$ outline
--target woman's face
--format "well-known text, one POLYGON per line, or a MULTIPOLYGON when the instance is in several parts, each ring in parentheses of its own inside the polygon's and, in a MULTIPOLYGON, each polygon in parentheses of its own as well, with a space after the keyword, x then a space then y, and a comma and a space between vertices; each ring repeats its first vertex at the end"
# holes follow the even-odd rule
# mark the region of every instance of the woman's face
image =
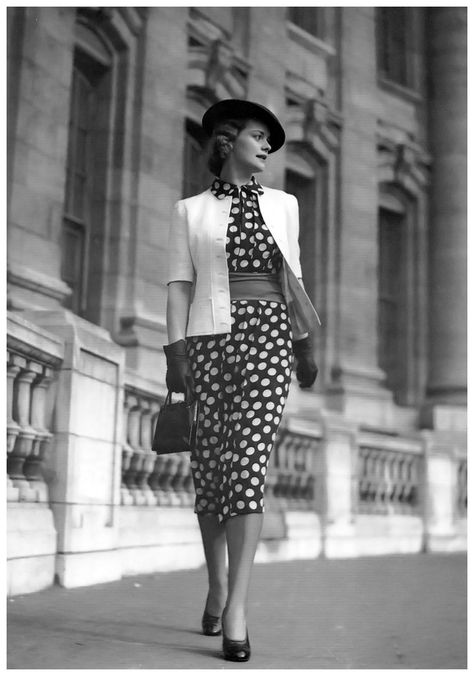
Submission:
POLYGON ((268 154, 271 149, 269 141, 269 129, 265 124, 257 120, 252 119, 247 121, 245 126, 239 134, 233 144, 233 148, 230 156, 232 164, 241 171, 247 171, 251 173, 260 172, 264 170, 268 154))

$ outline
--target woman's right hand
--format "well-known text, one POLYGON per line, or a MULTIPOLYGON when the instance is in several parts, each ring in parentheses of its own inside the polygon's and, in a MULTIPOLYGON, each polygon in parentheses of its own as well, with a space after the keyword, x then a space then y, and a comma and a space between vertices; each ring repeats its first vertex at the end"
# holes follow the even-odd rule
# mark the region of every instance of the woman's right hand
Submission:
POLYGON ((194 399, 194 381, 191 370, 186 351, 186 343, 184 338, 163 347, 165 353, 167 362, 166 385, 171 392, 184 393, 187 401, 191 403, 194 399))

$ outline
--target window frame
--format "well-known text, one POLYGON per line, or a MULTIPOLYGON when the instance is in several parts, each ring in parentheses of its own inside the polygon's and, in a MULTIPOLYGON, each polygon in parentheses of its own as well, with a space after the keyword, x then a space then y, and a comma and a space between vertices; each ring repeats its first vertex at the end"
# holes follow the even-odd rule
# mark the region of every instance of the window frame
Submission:
POLYGON ((287 7, 286 19, 289 23, 316 39, 325 40, 326 28, 325 14, 322 7, 294 6, 287 7), (307 21, 306 17, 310 17, 311 21, 307 21), (314 23, 314 28, 310 25, 314 23))
MULTIPOLYGON (((423 356, 420 352, 422 345, 420 341, 423 331, 423 324, 424 309, 422 296, 424 283, 423 272, 420 268, 420 258, 423 254, 423 224, 419 222, 421 213, 417 198, 401 187, 393 183, 381 183, 379 187, 377 230, 378 243, 380 235, 380 215, 383 210, 401 216, 400 250, 399 263, 401 270, 399 278, 399 313, 401 329, 397 347, 398 357, 396 366, 399 376, 394 380, 387 374, 386 386, 393 394, 395 403, 401 406, 417 406, 423 401, 425 385, 422 366, 423 356)), ((377 307, 377 335, 380 342, 379 313, 379 305, 381 281, 378 276, 377 307)), ((384 365, 378 356, 379 367, 384 371, 384 365)), ((380 266, 380 247, 378 257, 378 266, 380 266)))
POLYGON ((108 132, 97 128, 99 119, 107 118, 110 106, 111 82, 113 71, 113 59, 105 43, 91 27, 79 21, 76 25, 76 40, 73 59, 68 135, 68 143, 64 197, 61 276, 64 281, 72 286, 73 292, 65 303, 73 312, 92 321, 97 320, 97 311, 90 302, 91 255, 98 256, 98 251, 92 252, 91 243, 97 222, 104 219, 95 215, 98 190, 103 198, 100 202, 105 203, 106 182, 105 177, 100 178, 96 163, 97 158, 107 157, 108 139, 108 132), (76 99, 76 88, 79 78, 89 85, 88 119, 86 144, 81 150, 76 143, 75 124, 77 120, 76 99), (69 208, 74 202, 74 186, 71 180, 74 172, 74 163, 79 151, 85 154, 84 175, 85 180, 84 195, 84 210, 80 215, 69 208), (68 254, 66 241, 70 233, 77 234, 80 240, 80 269, 75 283, 68 274, 67 266, 68 254), (93 118, 90 108, 92 104, 96 110, 93 118), (91 148, 97 149, 93 154, 91 148))
POLYGON ((420 88, 420 79, 418 57, 418 53, 423 47, 418 14, 413 7, 376 7, 375 23, 376 27, 376 57, 378 78, 380 82, 402 92, 417 92, 420 88), (388 14, 391 11, 403 12, 404 20, 404 34, 402 38, 404 49, 397 51, 397 43, 402 41, 397 39, 395 31, 390 29, 390 18, 388 14), (402 78, 398 77, 395 72, 400 66, 400 57, 403 61, 402 65, 406 75, 402 78))
POLYGON ((327 222, 328 214, 328 169, 327 162, 314 151, 303 144, 296 142, 292 142, 288 144, 284 178, 286 191, 288 191, 288 173, 299 176, 305 181, 312 182, 312 193, 311 197, 312 205, 308 210, 313 212, 311 236, 303 241, 302 233, 305 226, 303 222, 304 214, 304 207, 299 201, 300 217, 300 244, 303 279, 306 290, 315 307, 320 308, 324 307, 322 294, 327 285, 327 270, 325 258, 325 253, 328 249, 328 226, 327 222), (306 261, 308 239, 312 250, 311 265, 306 261))
POLYGON ((206 135, 199 124, 187 116, 184 122, 183 172, 182 173, 182 197, 185 198, 199 193, 206 189, 211 183, 213 176, 207 168, 205 161, 205 153, 208 140, 206 135), (195 149, 200 153, 199 161, 195 164, 189 162, 189 151, 190 145, 194 145, 195 149))

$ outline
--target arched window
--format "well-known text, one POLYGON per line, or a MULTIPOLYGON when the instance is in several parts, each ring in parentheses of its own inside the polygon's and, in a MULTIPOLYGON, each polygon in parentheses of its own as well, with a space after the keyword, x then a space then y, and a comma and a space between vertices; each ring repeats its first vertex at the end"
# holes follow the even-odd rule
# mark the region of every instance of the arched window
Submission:
POLYGON ((111 56, 105 45, 95 32, 78 22, 74 56, 71 92, 62 243, 62 278, 73 291, 66 304, 73 312, 92 321, 96 321, 95 310, 99 289, 91 283, 90 277, 94 272, 93 258, 101 254, 92 244, 94 236, 94 226, 102 222, 101 213, 105 188, 104 179, 100 167, 105 161, 108 140, 106 122, 108 117, 111 56))

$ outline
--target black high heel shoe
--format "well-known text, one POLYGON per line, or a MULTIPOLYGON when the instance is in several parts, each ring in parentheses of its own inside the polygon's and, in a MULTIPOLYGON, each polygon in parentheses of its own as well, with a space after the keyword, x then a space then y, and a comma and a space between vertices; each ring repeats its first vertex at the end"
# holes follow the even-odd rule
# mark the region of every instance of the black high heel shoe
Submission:
POLYGON ((244 662, 249 660, 251 654, 251 650, 249 640, 248 631, 244 640, 233 640, 226 636, 223 624, 222 623, 223 645, 223 654, 225 660, 237 662, 244 662))
POLYGON ((202 618, 202 631, 204 635, 211 636, 217 636, 221 635, 222 631, 221 617, 211 615, 205 609, 202 618))

